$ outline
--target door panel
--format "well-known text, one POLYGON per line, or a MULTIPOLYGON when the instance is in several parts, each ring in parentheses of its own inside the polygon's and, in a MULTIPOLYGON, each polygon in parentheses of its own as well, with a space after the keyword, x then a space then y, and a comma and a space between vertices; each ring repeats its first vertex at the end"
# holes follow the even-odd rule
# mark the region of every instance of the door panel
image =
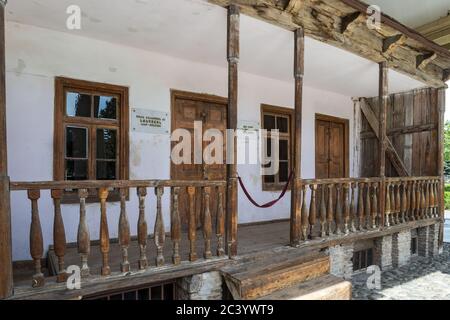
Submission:
POLYGON ((329 157, 329 143, 328 139, 329 123, 321 120, 317 120, 316 123, 316 178, 320 179, 323 178, 328 178, 329 174, 329 167, 328 163, 329 157))
POLYGON ((348 136, 348 126, 347 121, 325 116, 317 116, 316 123, 316 153, 315 157, 316 171, 316 179, 337 178, 343 178, 347 176, 346 168, 347 168, 348 157, 346 148, 348 136))
MULTIPOLYGON (((226 114, 227 108, 226 99, 191 93, 174 91, 172 94, 172 131, 179 128, 186 129, 191 132, 191 164, 186 164, 176 165, 171 162, 171 179, 195 181, 202 180, 226 180, 226 164, 215 164, 207 165, 204 163, 198 164, 194 164, 194 121, 198 121, 202 122, 203 135, 207 129, 217 129, 221 131, 224 138, 226 130, 226 114)), ((183 230, 186 230, 188 226, 189 205, 187 192, 183 188, 180 190, 179 201, 180 217, 183 230)), ((197 187, 196 194, 196 198, 195 209, 197 221, 197 227, 201 228, 203 219, 202 206, 202 190, 197 187)), ((210 208, 213 221, 215 221, 217 202, 217 193, 215 189, 211 189, 210 208)), ((206 146, 211 142, 202 142, 202 156, 206 146)), ((178 142, 172 142, 172 149, 178 142)), ((226 150, 224 150, 224 158, 225 160, 226 150)))

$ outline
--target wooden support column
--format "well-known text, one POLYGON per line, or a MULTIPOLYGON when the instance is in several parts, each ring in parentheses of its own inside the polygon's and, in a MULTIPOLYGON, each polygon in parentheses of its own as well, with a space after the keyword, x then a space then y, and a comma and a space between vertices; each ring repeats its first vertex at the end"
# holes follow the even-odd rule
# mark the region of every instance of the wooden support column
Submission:
POLYGON ((380 190, 380 206, 379 206, 381 217, 381 227, 384 227, 385 223, 385 201, 386 185, 385 181, 386 165, 386 149, 387 145, 386 122, 386 118, 388 102, 388 68, 386 62, 381 62, 379 65, 379 177, 382 178, 380 190))
POLYGON ((442 248, 444 239, 443 238, 445 217, 445 213, 444 190, 445 186, 444 175, 444 153, 445 145, 444 141, 445 137, 444 132, 445 117, 446 97, 446 88, 442 88, 438 89, 438 93, 437 106, 439 118, 438 119, 438 153, 437 157, 438 165, 438 175, 440 178, 438 192, 438 201, 439 217, 443 220, 440 227, 439 238, 439 248, 442 248))
POLYGON ((237 191, 237 142, 234 133, 237 128, 237 113, 238 91, 238 73, 239 51, 239 36, 240 16, 239 7, 231 4, 228 8, 227 33, 227 45, 228 75, 228 99, 227 122, 227 129, 233 130, 233 135, 228 134, 227 139, 227 198, 226 205, 227 227, 226 234, 228 255, 232 257, 237 255, 237 234, 238 214, 237 191), (230 138, 234 141, 229 141, 230 138))
POLYGON ((0 0, 0 201, 0 288, 0 299, 8 297, 13 294, 12 260, 11 229, 10 191, 9 186, 9 180, 7 166, 7 149, 6 126, 6 98, 5 75, 5 12, 6 0, 0 0))
POLYGON ((304 32, 303 28, 299 28, 294 33, 295 41, 294 64, 295 92, 294 139, 294 145, 292 159, 292 168, 294 171, 294 180, 292 184, 291 195, 291 208, 290 231, 290 242, 292 246, 298 246, 301 239, 300 235, 301 225, 301 200, 300 193, 302 189, 301 182, 301 165, 302 113, 303 82, 304 68, 304 32))

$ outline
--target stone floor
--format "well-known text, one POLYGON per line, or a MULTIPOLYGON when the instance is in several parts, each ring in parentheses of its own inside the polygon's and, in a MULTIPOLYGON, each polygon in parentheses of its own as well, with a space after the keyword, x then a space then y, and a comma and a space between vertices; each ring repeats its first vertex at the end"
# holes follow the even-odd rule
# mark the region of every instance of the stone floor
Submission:
POLYGON ((381 290, 369 290, 366 284, 368 276, 365 272, 353 277, 352 281, 353 285, 353 300, 450 300, 450 243, 444 243, 444 254, 432 259, 419 257, 413 258, 409 265, 393 270, 383 272, 381 276, 381 290))

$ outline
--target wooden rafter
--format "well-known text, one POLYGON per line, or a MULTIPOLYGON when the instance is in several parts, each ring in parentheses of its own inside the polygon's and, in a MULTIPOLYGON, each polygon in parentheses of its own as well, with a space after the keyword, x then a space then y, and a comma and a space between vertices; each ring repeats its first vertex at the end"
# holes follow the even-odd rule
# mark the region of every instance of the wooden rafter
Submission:
POLYGON ((388 67, 394 69, 433 87, 445 87, 444 76, 444 69, 450 69, 450 52, 417 32, 405 26, 386 15, 382 14, 381 19, 381 25, 379 29, 370 28, 367 24, 367 5, 358 0, 204 0, 225 7, 234 4, 239 6, 242 13, 295 32, 300 26, 304 29, 305 35, 315 39, 346 50, 378 63, 386 61, 388 67), (433 56, 428 56, 431 52, 433 56))
POLYGON ((429 39, 444 47, 450 51, 450 12, 447 16, 417 28, 418 33, 419 32, 429 39))
MULTIPOLYGON (((386 153, 390 161, 396 170, 399 176, 410 176, 409 172, 395 149, 390 139, 388 137, 386 140, 386 153)), ((362 112, 374 133, 377 138, 380 139, 379 124, 378 118, 372 110, 369 103, 366 99, 362 98, 360 103, 362 112)))

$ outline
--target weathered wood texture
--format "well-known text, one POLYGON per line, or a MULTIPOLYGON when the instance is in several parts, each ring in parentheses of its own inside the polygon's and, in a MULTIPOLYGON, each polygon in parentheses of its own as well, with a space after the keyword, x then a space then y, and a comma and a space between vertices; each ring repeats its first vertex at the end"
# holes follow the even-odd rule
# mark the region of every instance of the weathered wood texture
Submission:
MULTIPOLYGON (((391 144, 394 149, 393 151, 402 163, 407 172, 412 176, 433 176, 439 174, 438 151, 438 122, 439 118, 438 103, 439 89, 428 88, 409 92, 390 95, 388 100, 387 111, 387 123, 388 151, 391 144)), ((379 175, 379 141, 367 118, 362 115, 361 120, 361 167, 360 174, 364 177, 375 177, 379 175)), ((375 116, 379 111, 379 98, 365 98, 366 106, 375 116)), ((394 177, 399 176, 398 171, 392 164, 392 157, 388 157, 386 164, 386 176, 394 177)))
MULTIPOLYGON (((228 99, 227 122, 227 129, 237 130, 238 99, 238 66, 240 54, 240 12, 239 7, 231 4, 228 8, 227 33, 227 50, 228 72, 228 99)), ((227 154, 232 156, 227 159, 235 159, 229 164, 227 164, 227 199, 226 203, 227 225, 227 248, 229 256, 236 256, 238 248, 237 239, 238 212, 237 179, 237 138, 234 136, 226 139, 233 139, 232 150, 228 149, 227 154)))
POLYGON ((6 97, 5 74, 5 7, 6 1, 2 0, 0 3, 0 201, 0 288, 0 299, 12 295, 13 291, 12 261, 11 224, 10 195, 9 185, 9 181, 7 169, 7 153, 6 120, 6 97))
POLYGON ((436 88, 446 86, 443 80, 445 71, 450 68, 450 53, 444 48, 427 39, 415 31, 406 27, 388 16, 382 14, 380 28, 374 28, 368 25, 367 9, 368 5, 356 0, 204 0, 225 7, 234 4, 238 5, 242 13, 276 25, 291 31, 304 27, 305 35, 362 56, 377 63, 387 60, 387 66, 436 88))
POLYGON ((300 240, 301 218, 301 201, 300 197, 301 187, 301 164, 302 114, 303 92, 304 59, 304 32, 302 28, 300 28, 295 31, 294 38, 294 68, 295 90, 295 101, 294 122, 293 124, 294 128, 293 145, 294 145, 291 157, 293 159, 294 181, 292 182, 291 199, 291 227, 290 232, 291 246, 297 246, 300 240))

